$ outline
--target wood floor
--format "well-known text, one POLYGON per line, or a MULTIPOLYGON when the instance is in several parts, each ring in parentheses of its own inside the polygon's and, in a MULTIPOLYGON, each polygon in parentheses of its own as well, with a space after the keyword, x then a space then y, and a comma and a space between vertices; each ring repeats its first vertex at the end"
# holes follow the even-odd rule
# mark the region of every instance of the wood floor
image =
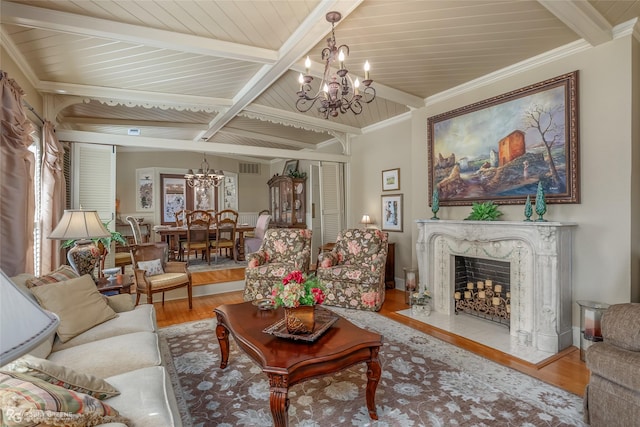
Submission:
MULTIPOLYGON (((584 362, 580 360, 578 347, 570 347, 552 358, 537 364, 528 363, 501 352, 469 340, 395 313, 399 310, 406 309, 403 290, 387 290, 385 302, 379 314, 394 320, 442 340, 465 349, 498 363, 512 368, 578 395, 582 397, 586 385, 589 380, 589 372, 584 362)), ((214 317, 213 309, 219 305, 242 302, 242 293, 239 291, 193 298, 193 310, 188 309, 187 299, 166 301, 163 307, 161 303, 155 303, 158 326, 160 327, 214 317)), ((221 271, 193 273, 193 285, 219 283, 244 279, 244 269, 234 269, 221 271)))

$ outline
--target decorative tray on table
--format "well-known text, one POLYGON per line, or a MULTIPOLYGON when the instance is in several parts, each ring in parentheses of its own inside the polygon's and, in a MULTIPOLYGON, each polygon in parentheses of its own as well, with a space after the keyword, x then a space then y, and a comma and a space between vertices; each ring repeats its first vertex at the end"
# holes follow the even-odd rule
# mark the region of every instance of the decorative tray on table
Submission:
POLYGON ((331 311, 323 308, 317 307, 315 311, 315 321, 314 330, 308 334, 290 334, 287 330, 285 323, 285 319, 283 318, 274 324, 264 329, 262 332, 282 338, 311 342, 315 341, 335 323, 339 318, 339 316, 331 311))

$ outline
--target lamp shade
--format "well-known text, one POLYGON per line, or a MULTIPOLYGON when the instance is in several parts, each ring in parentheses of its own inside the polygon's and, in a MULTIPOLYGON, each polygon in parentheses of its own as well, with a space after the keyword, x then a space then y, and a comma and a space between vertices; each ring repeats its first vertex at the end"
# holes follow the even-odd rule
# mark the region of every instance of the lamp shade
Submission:
POLYGON ((0 270, 0 367, 27 353, 56 332, 59 322, 58 317, 54 314, 43 310, 32 298, 27 295, 10 280, 2 270, 0 270))
POLYGON ((365 228, 373 222, 368 214, 364 214, 360 222, 365 225, 365 228))
POLYGON ((95 210, 65 210, 62 218, 48 238, 52 239, 67 240, 91 239, 96 238, 110 237, 111 233, 106 229, 95 210))

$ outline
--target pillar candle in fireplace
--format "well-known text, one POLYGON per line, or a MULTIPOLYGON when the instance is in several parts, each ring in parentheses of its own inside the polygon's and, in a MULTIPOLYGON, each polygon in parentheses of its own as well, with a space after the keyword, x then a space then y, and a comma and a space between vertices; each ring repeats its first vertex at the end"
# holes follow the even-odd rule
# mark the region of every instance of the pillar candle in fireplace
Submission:
POLYGON ((497 293, 500 293, 502 290, 502 286, 500 285, 495 285, 494 291, 497 293))
POLYGON ((484 283, 480 281, 478 282, 477 283, 477 287, 479 290, 484 289, 484 283))
POLYGON ((506 298, 510 298, 511 297, 511 293, 510 292, 506 292, 506 298))
POLYGON ((500 299, 497 297, 493 297, 492 302, 493 305, 496 306, 500 305, 500 299))
POLYGON ((459 292, 455 292, 454 297, 456 300, 460 300, 461 298, 461 293, 459 292))
POLYGON ((481 299, 485 299, 485 291, 479 291, 478 296, 481 299))
POLYGON ((468 282, 467 287, 467 289, 472 290, 474 289, 474 284, 472 282, 468 282))
POLYGON ((511 309, 510 310, 510 305, 506 305, 506 309, 507 313, 510 313, 511 309))
POLYGON ((492 280, 488 279, 486 281, 485 279, 485 284, 487 288, 491 288, 492 286, 492 280))
POLYGON ((471 292, 469 291, 465 291, 464 295, 465 299, 471 299, 471 292))

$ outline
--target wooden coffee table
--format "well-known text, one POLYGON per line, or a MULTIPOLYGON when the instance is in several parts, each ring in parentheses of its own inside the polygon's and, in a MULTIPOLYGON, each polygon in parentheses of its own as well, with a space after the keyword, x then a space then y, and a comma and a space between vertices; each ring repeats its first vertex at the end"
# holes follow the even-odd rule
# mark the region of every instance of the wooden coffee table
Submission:
POLYGON ((375 392, 381 376, 381 367, 377 356, 383 341, 381 335, 360 328, 341 317, 321 336, 315 342, 309 342, 280 338, 262 331, 280 320, 285 316, 282 308, 274 310, 261 310, 250 302, 222 305, 214 310, 218 322, 216 333, 221 350, 221 370, 227 366, 229 355, 229 333, 233 335, 238 346, 252 358, 268 376, 270 387, 270 408, 275 426, 288 426, 287 410, 289 405, 288 392, 289 387, 305 380, 337 372, 358 363, 365 362, 367 367, 366 403, 371 419, 378 420, 375 404, 375 392))

